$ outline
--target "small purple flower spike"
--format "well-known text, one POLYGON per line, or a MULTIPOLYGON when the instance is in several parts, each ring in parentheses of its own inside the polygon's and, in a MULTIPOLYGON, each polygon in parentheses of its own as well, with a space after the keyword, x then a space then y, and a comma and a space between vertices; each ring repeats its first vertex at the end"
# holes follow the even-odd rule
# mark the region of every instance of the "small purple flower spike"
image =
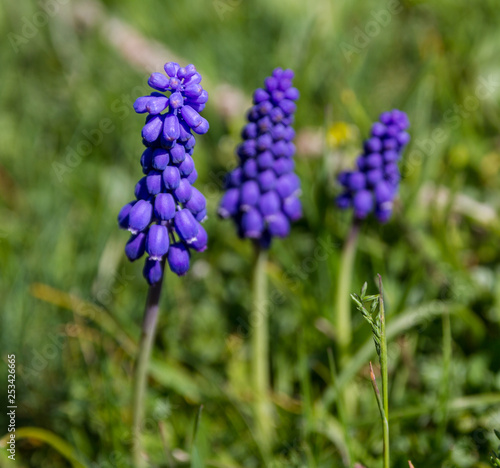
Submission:
POLYGON ((171 270, 178 275, 186 275, 190 264, 190 249, 201 253, 207 248, 208 236, 201 224, 206 218, 206 200, 202 193, 193 186, 197 178, 197 174, 192 156, 196 142, 194 134, 205 134, 209 128, 208 121, 200 115, 208 99, 208 93, 200 86, 201 76, 192 64, 182 68, 177 63, 171 62, 164 65, 165 73, 153 73, 147 83, 156 91, 135 101, 134 108, 137 113, 147 113, 146 122, 142 131, 143 142, 146 147, 140 160, 144 176, 135 187, 136 199, 123 207, 117 217, 120 228, 129 230, 132 235, 126 245, 125 252, 130 261, 135 261, 147 253, 143 274, 150 285, 161 281, 163 274, 162 262, 168 262, 171 270), (166 97, 165 92, 171 93, 166 97))
POLYGON ((351 171, 345 171, 339 174, 338 180, 345 190, 336 199, 337 206, 342 209, 353 208, 354 216, 358 219, 365 219, 370 213, 374 213, 379 223, 386 223, 392 215, 393 200, 397 194, 401 177, 397 163, 400 159, 404 148, 410 140, 410 136, 406 131, 410 124, 406 113, 395 109, 391 111, 382 113, 379 120, 372 125, 370 137, 363 144, 364 152, 357 160, 357 170, 351 171))
POLYGON ((300 180, 294 172, 293 156, 296 150, 292 142, 295 135, 292 125, 296 108, 294 101, 299 98, 299 91, 292 86, 293 71, 276 68, 271 77, 266 78, 263 88, 256 89, 253 96, 254 105, 247 114, 248 122, 242 131, 243 141, 236 150, 240 165, 228 174, 225 193, 219 205, 218 213, 221 218, 233 218, 240 237, 253 239, 263 248, 269 248, 273 237, 285 237, 289 234, 291 222, 296 221, 302 217, 302 207, 299 199, 300 191, 300 180))

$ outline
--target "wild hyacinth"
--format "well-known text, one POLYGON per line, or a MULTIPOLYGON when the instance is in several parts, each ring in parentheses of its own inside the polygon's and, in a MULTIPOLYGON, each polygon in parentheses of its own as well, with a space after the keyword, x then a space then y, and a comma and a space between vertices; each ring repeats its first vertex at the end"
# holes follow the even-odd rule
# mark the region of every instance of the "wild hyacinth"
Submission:
MULTIPOLYGON (((362 155, 357 158, 357 170, 342 172, 339 176, 339 181, 345 190, 336 200, 338 206, 342 209, 353 208, 354 214, 354 219, 342 251, 340 265, 340 272, 337 276, 336 296, 333 321, 337 337, 337 348, 339 359, 339 367, 343 368, 348 361, 352 336, 352 325, 349 298, 357 245, 361 223, 372 212, 380 223, 385 223, 391 218, 393 207, 393 201, 397 194, 399 186, 400 174, 398 164, 405 146, 409 141, 410 137, 406 130, 409 126, 408 116, 403 112, 395 109, 389 112, 385 112, 380 115, 380 121, 373 124, 370 137, 364 142, 362 155)), ((339 397, 341 402, 347 397, 342 393, 339 397)))
POLYGON ((295 102, 299 96, 298 90, 292 86, 293 71, 276 68, 270 77, 266 78, 264 88, 258 88, 253 95, 253 106, 247 114, 248 123, 242 130, 243 141, 237 149, 240 165, 228 175, 225 194, 221 201, 218 212, 222 218, 234 218, 240 237, 254 239, 264 248, 268 248, 273 237, 286 237, 290 231, 290 223, 302 217, 301 203, 298 197, 300 193, 300 180, 294 172, 294 161, 295 147, 293 143, 295 132, 292 127, 296 107, 295 102))
POLYGON ((253 278, 253 297, 251 314, 252 334, 252 380, 255 427, 258 441, 265 452, 269 453, 272 437, 272 408, 269 397, 269 357, 266 279, 267 252, 273 237, 283 238, 289 234, 291 223, 303 216, 300 199, 300 180, 294 172, 294 159, 295 147, 292 141, 295 135, 292 126, 296 109, 295 101, 299 98, 299 91, 292 86, 293 71, 278 68, 264 81, 264 88, 258 88, 253 95, 253 106, 247 114, 248 122, 242 132, 243 141, 237 149, 240 165, 228 175, 225 194, 221 201, 218 212, 222 218, 233 218, 240 237, 254 240, 256 254, 253 278))
POLYGON ((134 374, 132 443, 134 466, 141 468, 145 462, 141 441, 148 364, 152 349, 158 316, 164 266, 167 261, 171 270, 179 276, 183 275, 189 270, 190 250, 203 251, 207 245, 207 233, 200 224, 206 217, 206 199, 193 185, 197 178, 197 174, 192 156, 196 142, 193 133, 202 134, 208 132, 209 124, 199 113, 203 110, 208 99, 208 93, 200 86, 201 76, 192 64, 182 68, 177 63, 171 62, 164 65, 165 73, 153 73, 147 83, 156 91, 135 101, 134 108, 137 113, 148 113, 142 132, 143 144, 147 147, 140 158, 144 176, 135 187, 135 199, 123 207, 118 216, 119 226, 132 232, 125 249, 126 256, 132 261, 139 259, 144 253, 148 253, 143 272, 150 286, 142 326, 142 331, 134 374))
POLYGON ((207 234, 201 224, 206 217, 206 199, 193 185, 197 178, 197 174, 192 156, 196 141, 193 133, 202 134, 208 132, 209 124, 199 113, 203 110, 208 99, 208 93, 200 86, 201 76, 192 64, 181 68, 177 63, 169 62, 164 67, 166 74, 153 72, 148 81, 149 86, 158 91, 137 99, 134 104, 136 113, 148 113, 142 132, 143 144, 147 147, 140 158, 144 176, 135 187, 135 200, 124 206, 118 217, 120 227, 130 230, 131 236, 124 251, 131 262, 143 257, 144 252, 148 254, 143 272, 149 285, 161 281, 163 273, 162 260, 165 256, 171 270, 178 275, 183 275, 189 270, 190 250, 203 251, 207 245, 207 234))
POLYGON ((373 212, 380 223, 386 223, 392 215, 393 201, 398 192, 399 182, 401 177, 398 165, 403 149, 410 139, 409 134, 405 131, 409 126, 408 116, 402 111, 396 109, 389 112, 385 112, 380 115, 380 121, 373 124, 370 137, 364 143, 364 150, 357 160, 357 170, 342 172, 339 176, 339 182, 344 187, 344 191, 337 199, 337 205, 342 209, 353 207, 355 218, 363 219, 373 212))

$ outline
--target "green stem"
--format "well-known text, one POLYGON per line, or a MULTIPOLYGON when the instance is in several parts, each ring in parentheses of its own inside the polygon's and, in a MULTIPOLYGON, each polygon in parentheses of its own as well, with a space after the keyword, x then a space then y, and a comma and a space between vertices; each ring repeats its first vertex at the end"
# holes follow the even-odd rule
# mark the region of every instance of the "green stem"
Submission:
POLYGON ((443 362, 441 384, 439 399, 439 406, 441 410, 439 423, 437 441, 440 446, 445 434, 448 417, 448 410, 450 386, 449 387, 450 377, 450 373, 452 354, 452 338, 450 316, 448 312, 442 315, 443 337, 443 362))
POLYGON ((257 438, 265 452, 269 444, 271 435, 271 409, 269 399, 269 356, 268 333, 268 316, 267 283, 266 266, 268 257, 267 250, 256 246, 256 255, 254 268, 253 285, 253 299, 251 315, 252 333, 252 384, 254 396, 254 415, 256 423, 256 432, 257 438))
POLYGON ((360 224, 359 220, 354 220, 346 242, 345 243, 342 253, 337 285, 336 298, 335 321, 334 319, 337 345, 340 358, 340 370, 344 367, 345 362, 348 358, 348 351, 352 338, 352 333, 350 299, 350 292, 357 244, 360 228, 360 224))
POLYGON ((379 281, 379 289, 380 297, 379 301, 380 309, 380 363, 382 379, 383 413, 383 434, 384 456, 384 468, 390 468, 389 436, 389 398, 388 375, 387 346, 387 340, 385 322, 385 312, 383 296, 383 290, 382 279, 380 275, 378 275, 379 281))
MULTIPOLYGON (((137 468, 143 467, 145 460, 142 455, 141 433, 143 424, 144 406, 146 395, 146 387, 148 371, 148 367, 157 324, 159 308, 159 303, 162 287, 162 281, 161 281, 150 286, 148 293, 143 320, 141 336, 135 368, 134 377, 133 400, 133 419, 132 434, 134 467, 137 468)), ((164 269, 164 262, 162 262, 162 272, 164 269)))

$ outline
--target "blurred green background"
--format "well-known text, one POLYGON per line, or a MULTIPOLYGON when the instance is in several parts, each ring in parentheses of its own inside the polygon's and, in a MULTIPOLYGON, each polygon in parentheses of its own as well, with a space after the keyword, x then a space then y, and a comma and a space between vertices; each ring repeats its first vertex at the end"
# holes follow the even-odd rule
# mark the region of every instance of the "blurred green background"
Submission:
MULTIPOLYGON (((369 328, 353 308, 354 337, 349 364, 335 380, 329 368, 328 350, 336 346, 332 322, 340 253, 351 221, 349 213, 337 211, 332 201, 339 189, 334 179, 340 169, 352 165, 372 121, 383 111, 398 107, 410 116, 412 141, 404 156, 400 197, 392 220, 383 227, 370 220, 363 225, 352 286, 356 293, 365 280, 375 294, 375 274, 383 274, 389 322, 400 324, 390 344, 392 466, 439 467, 488 467, 489 452, 497 446, 492 429, 500 429, 500 224, 497 214, 500 203, 500 68, 498 57, 500 11, 495 0, 373 1, 232 0, 167 2, 47 0, 1 1, 0 98, 0 278, 1 402, 6 402, 6 354, 17 355, 17 455, 14 463, 1 448, 0 466, 39 467, 129 467, 131 375, 147 287, 141 273, 142 261, 130 265, 122 252, 128 236, 117 228, 116 214, 131 199, 140 171, 142 117, 132 111, 133 100, 147 92, 147 75, 172 59, 195 64, 211 97, 204 114, 211 126, 209 134, 199 137, 194 157, 200 176, 196 184, 209 201, 209 251, 195 255, 188 277, 167 276, 147 402, 146 448, 153 466, 265 467, 252 431, 248 362, 251 245, 238 239, 231 223, 215 216, 223 174, 237 163, 233 153, 253 89, 277 66, 293 68, 301 95, 297 115, 297 170, 303 182, 304 219, 295 225, 289 239, 273 243, 269 261, 270 290, 275 296, 270 325, 276 440, 271 467, 381 466, 381 428, 367 370, 369 359, 375 360, 369 328), (354 400, 349 415, 340 419, 332 392, 340 380, 354 400), (204 407, 195 436, 193 430, 200 405, 204 407), (327 256, 315 253, 321 244, 328 245, 327 256)), ((4 406, 0 411, 0 436, 7 432, 4 406)))

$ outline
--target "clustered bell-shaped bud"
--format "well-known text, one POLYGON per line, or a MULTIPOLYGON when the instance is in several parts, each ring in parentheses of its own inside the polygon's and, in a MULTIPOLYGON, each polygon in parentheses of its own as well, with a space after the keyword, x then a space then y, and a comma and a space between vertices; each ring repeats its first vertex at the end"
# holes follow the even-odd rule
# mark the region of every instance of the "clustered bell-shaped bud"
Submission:
POLYGON ((409 126, 409 120, 405 112, 395 109, 381 114, 378 122, 372 124, 371 135, 364 143, 364 150, 357 160, 357 170, 340 172, 338 179, 345 191, 336 198, 337 205, 342 209, 353 208, 354 216, 358 219, 365 219, 370 213, 374 213, 379 222, 384 223, 390 219, 393 207, 393 201, 398 191, 401 176, 398 164, 405 146, 409 143, 410 137, 406 130, 409 126))
POLYGON ((273 237, 285 237, 289 234, 291 222, 298 220, 302 215, 302 207, 299 199, 300 191, 300 180, 294 172, 294 162, 295 146, 292 142, 296 133, 292 127, 296 107, 295 101, 299 98, 299 91, 292 86, 293 70, 277 68, 264 82, 265 86, 256 90, 253 96, 253 106, 249 111, 247 116, 248 122, 242 131, 243 142, 237 148, 239 163, 238 167, 229 173, 226 180, 226 191, 220 203, 218 213, 221 218, 232 218, 237 226, 240 237, 254 239, 264 248, 268 248, 273 237))
POLYGON ((135 188, 135 200, 124 206, 118 216, 119 227, 130 230, 131 236, 124 251, 131 262, 148 253, 143 273, 150 285, 162 280, 162 262, 165 258, 171 270, 179 276, 186 274, 190 265, 190 250, 203 251, 207 248, 207 233, 200 223, 206 219, 206 198, 193 185, 197 178, 197 174, 192 156, 196 142, 193 133, 202 134, 208 132, 209 124, 200 114, 208 99, 208 93, 200 86, 201 76, 192 64, 181 68, 177 63, 169 62, 164 67, 166 74, 153 72, 147 83, 158 92, 136 99, 134 106, 136 113, 148 113, 142 132, 143 143, 147 147, 140 159, 144 175, 135 188))

